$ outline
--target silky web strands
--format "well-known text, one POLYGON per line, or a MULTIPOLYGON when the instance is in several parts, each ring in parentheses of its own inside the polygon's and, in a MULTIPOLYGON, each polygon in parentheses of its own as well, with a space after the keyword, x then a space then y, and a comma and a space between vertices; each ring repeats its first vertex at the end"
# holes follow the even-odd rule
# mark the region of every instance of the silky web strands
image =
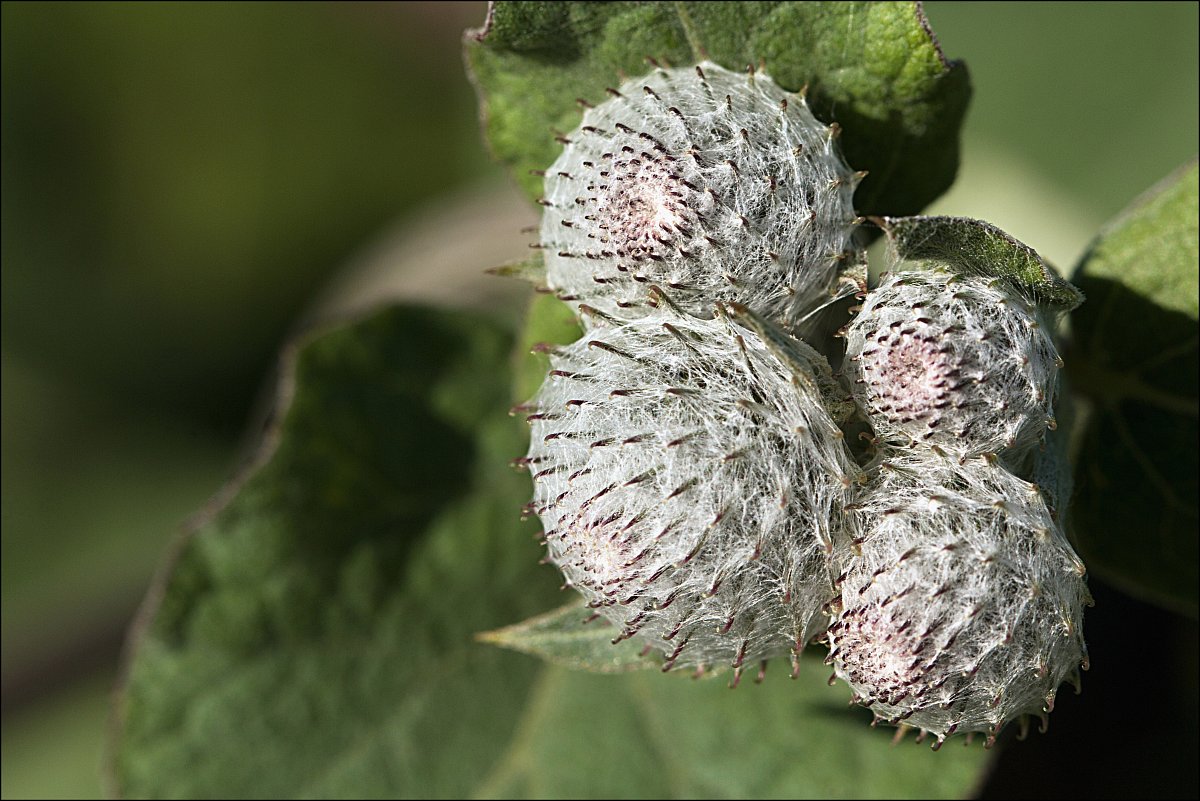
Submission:
POLYGON ((869 480, 847 512, 847 528, 834 557, 841 571, 828 638, 834 670, 882 720, 920 728, 941 740, 955 732, 986 732, 990 743, 1009 720, 1050 711, 1058 684, 1087 664, 1081 629, 1083 606, 1090 604, 1083 564, 1067 542, 1059 515, 1070 483, 1062 477, 1059 443, 1047 447, 1046 432, 1055 428, 1054 407, 1061 363, 1041 312, 1005 280, 932 271, 892 273, 871 293, 846 331, 847 358, 842 368, 859 407, 874 429, 878 454, 867 470, 869 480), (1045 488, 1022 480, 1018 471, 1046 483, 1045 488))

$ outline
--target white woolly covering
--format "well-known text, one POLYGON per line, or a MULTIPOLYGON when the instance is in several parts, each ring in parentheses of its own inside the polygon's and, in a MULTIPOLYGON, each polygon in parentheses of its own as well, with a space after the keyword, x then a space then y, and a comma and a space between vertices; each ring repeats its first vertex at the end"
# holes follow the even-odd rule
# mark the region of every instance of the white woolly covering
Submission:
POLYGON ((627 81, 603 104, 589 109, 546 176, 541 239, 549 288, 583 313, 587 334, 573 345, 550 349, 553 370, 526 410, 533 431, 526 463, 536 487, 529 509, 542 520, 549 559, 596 612, 616 625, 614 642, 632 638, 665 655, 664 668, 732 666, 739 676, 745 662, 798 652, 825 627, 835 671, 882 721, 918 727, 942 739, 955 731, 996 733, 1013 718, 1048 711, 1060 683, 1086 665, 1081 609, 1090 602, 1082 563, 1064 538, 1060 518, 1071 488, 1060 446, 1044 436, 1052 428, 1060 362, 1046 321, 1035 305, 1002 280, 927 271, 888 274, 848 327, 844 378, 875 433, 879 454, 863 477, 837 428, 853 411, 823 357, 792 336, 815 331, 814 312, 856 289, 848 268, 861 264, 851 197, 860 178, 840 159, 832 131, 765 75, 739 75, 707 62, 627 81))
POLYGON ((856 219, 851 197, 862 176, 851 173, 836 149, 834 130, 815 119, 801 96, 784 92, 766 75, 735 74, 709 61, 696 67, 656 71, 623 84, 607 102, 585 111, 581 127, 570 134, 563 153, 545 174, 545 210, 541 230, 549 287, 566 301, 589 305, 625 320, 645 313, 646 287, 654 283, 669 289, 689 313, 710 319, 716 301, 738 301, 791 331, 809 313, 854 290, 848 283, 838 284, 839 268, 862 258, 851 241, 856 219))
POLYGON ((1038 488, 1011 475, 993 458, 969 460, 893 451, 876 469, 848 516, 850 541, 839 544, 835 558, 843 572, 837 581, 840 593, 828 634, 835 673, 849 683, 859 699, 885 721, 918 727, 942 738, 954 732, 987 731, 992 738, 1004 724, 1023 714, 1050 711, 1058 685, 1068 676, 1078 682, 1078 668, 1087 664, 1082 632, 1083 607, 1091 603, 1084 579, 1084 568, 1049 511, 1038 488))
POLYGON ((822 385, 833 385, 829 366, 814 350, 777 332, 768 345, 754 330, 734 322, 735 308, 703 321, 661 302, 655 315, 610 328, 595 326, 578 342, 551 353, 552 372, 528 408, 533 431, 527 464, 536 481, 532 509, 542 520, 550 559, 596 610, 619 626, 619 639, 635 636, 666 655, 666 667, 733 665, 798 651, 825 623, 820 607, 833 595, 828 557, 834 539, 830 521, 837 521, 858 472, 820 398, 822 385))
POLYGON ((939 447, 962 457, 1001 452, 1010 464, 1021 464, 1041 443, 1047 429, 1055 426, 1053 409, 1060 361, 1049 331, 1037 309, 1001 280, 928 271, 892 273, 866 299, 860 312, 847 328, 847 359, 842 368, 857 402, 883 443, 896 447, 939 447))

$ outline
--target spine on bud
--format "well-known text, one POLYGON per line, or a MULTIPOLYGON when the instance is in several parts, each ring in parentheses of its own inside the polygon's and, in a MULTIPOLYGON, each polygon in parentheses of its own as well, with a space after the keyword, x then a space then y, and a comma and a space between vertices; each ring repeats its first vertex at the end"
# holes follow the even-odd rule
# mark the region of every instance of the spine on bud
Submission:
POLYGON ((749 79, 707 62, 688 70, 658 70, 613 90, 605 103, 590 107, 545 178, 540 247, 550 289, 581 312, 586 332, 579 342, 550 351, 552 368, 536 398, 521 407, 533 429, 526 464, 536 485, 529 511, 541 518, 549 559, 596 612, 616 625, 614 642, 633 638, 664 655, 664 668, 731 666, 739 677, 744 663, 800 652, 813 635, 825 634, 835 672, 882 721, 915 726, 942 739, 955 732, 986 732, 990 741, 1013 718, 1050 711, 1059 684, 1086 665, 1081 609, 1090 603, 1081 562, 1065 539, 1058 513, 1070 488, 1044 435, 1054 427, 1059 360, 1047 322, 1034 303, 1001 279, 928 271, 888 274, 846 329, 845 393, 822 356, 795 337, 816 330, 814 312, 866 284, 847 280, 861 259, 851 198, 858 180, 834 149, 835 129, 816 121, 803 101, 761 75, 749 79), (874 456, 863 475, 844 443, 841 428, 857 408, 873 428, 874 456))

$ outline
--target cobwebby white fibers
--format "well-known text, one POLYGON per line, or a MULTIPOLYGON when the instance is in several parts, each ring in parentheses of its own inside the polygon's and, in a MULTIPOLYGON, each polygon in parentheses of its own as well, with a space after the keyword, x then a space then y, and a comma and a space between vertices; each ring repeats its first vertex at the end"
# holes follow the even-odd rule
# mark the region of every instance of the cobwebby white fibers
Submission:
POLYGON ((1013 476, 995 460, 943 458, 897 453, 881 464, 847 516, 849 539, 839 544, 835 557, 842 572, 828 636, 835 673, 850 684, 858 699, 884 721, 915 726, 941 737, 957 732, 985 731, 992 738, 1006 723, 1023 714, 1049 712, 1058 686, 1087 662, 1082 632, 1083 606, 1090 604, 1082 563, 1072 550, 1037 487, 1013 476))
POLYGON ((717 301, 738 301, 791 331, 807 314, 854 289, 838 281, 840 267, 861 257, 851 241, 856 220, 851 197, 862 176, 852 173, 838 153, 833 129, 815 119, 801 96, 784 92, 768 76, 733 73, 709 61, 694 67, 656 71, 621 85, 606 102, 586 111, 580 128, 568 135, 563 153, 546 172, 541 240, 550 288, 568 302, 593 306, 624 320, 644 313, 648 284, 664 286, 689 313, 709 319, 717 301))
POLYGON ((846 329, 847 359, 842 367, 858 405, 868 417, 879 440, 891 446, 937 446, 963 457, 1002 452, 1009 464, 1018 464, 1042 442, 1046 430, 1055 425, 1053 412, 1060 361, 1049 331, 1037 309, 1001 280, 939 272, 921 271, 889 274, 865 299, 862 309, 846 329))
POLYGON ((551 374, 529 406, 532 435, 527 462, 536 482, 532 509, 542 520, 550 559, 594 609, 617 625, 618 639, 634 637, 665 654, 666 666, 741 666, 743 662, 798 652, 824 624, 821 607, 833 593, 828 558, 833 545, 832 520, 837 522, 858 472, 821 400, 822 388, 834 385, 827 363, 813 349, 780 335, 769 345, 753 330, 734 321, 732 309, 711 320, 700 320, 661 303, 657 315, 610 328, 594 327, 578 341, 551 354, 551 374))

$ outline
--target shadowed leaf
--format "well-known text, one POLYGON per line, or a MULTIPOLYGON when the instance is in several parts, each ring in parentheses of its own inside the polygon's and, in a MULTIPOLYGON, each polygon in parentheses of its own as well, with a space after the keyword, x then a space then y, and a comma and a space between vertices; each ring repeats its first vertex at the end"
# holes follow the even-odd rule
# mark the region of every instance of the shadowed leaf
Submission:
MULTIPOLYGON (((797 682, 781 670, 764 684, 730 692, 724 680, 694 681, 652 670, 611 677, 568 672, 477 641, 476 634, 554 606, 554 569, 539 566, 531 528, 518 525, 515 510, 529 495, 528 480, 504 465, 522 449, 519 429, 506 414, 508 336, 478 317, 410 308, 387 311, 363 322, 307 340, 286 363, 279 422, 268 431, 266 451, 240 484, 186 537, 148 602, 117 706, 113 770, 120 794, 139 797, 678 796, 962 797, 978 780, 987 759, 980 749, 893 748, 889 732, 871 729, 865 711, 847 706, 847 690, 827 686, 819 663, 807 661, 797 682)), ((569 340, 574 322, 564 304, 545 296, 530 328, 569 340)), ((551 639, 563 633, 553 614, 525 627, 551 639)), ((597 643, 579 643, 594 655, 597 643)))
POLYGON ((789 679, 787 665, 773 665, 762 684, 754 684, 752 672, 734 691, 728 688, 728 674, 695 680, 649 670, 610 676, 546 667, 538 681, 510 749, 477 792, 480 797, 833 798, 952 798, 968 796, 985 767, 988 755, 978 742, 970 749, 949 741, 938 754, 914 743, 912 733, 904 743, 892 745, 893 731, 870 728, 870 712, 847 706, 848 692, 844 687, 829 687, 819 660, 804 659, 798 680, 789 679))
POLYGON ((286 358, 278 421, 265 435, 264 452, 250 470, 187 535, 148 601, 115 712, 114 783, 122 795, 135 797, 454 796, 467 795, 505 748, 539 667, 525 658, 477 643, 473 634, 543 610, 560 599, 552 571, 538 568, 532 527, 517 523, 527 478, 506 466, 523 448, 521 427, 507 416, 510 335, 480 316, 398 307, 306 340, 286 358))
POLYGON ((1073 340, 1065 358, 1070 382, 1091 404, 1076 435, 1077 492, 1073 515, 1075 539, 1089 567, 1132 594, 1195 616, 1197 612, 1198 559, 1197 444, 1198 284, 1197 167, 1194 161, 1135 202, 1101 233, 1073 277, 1090 299, 1072 318, 1073 340))

